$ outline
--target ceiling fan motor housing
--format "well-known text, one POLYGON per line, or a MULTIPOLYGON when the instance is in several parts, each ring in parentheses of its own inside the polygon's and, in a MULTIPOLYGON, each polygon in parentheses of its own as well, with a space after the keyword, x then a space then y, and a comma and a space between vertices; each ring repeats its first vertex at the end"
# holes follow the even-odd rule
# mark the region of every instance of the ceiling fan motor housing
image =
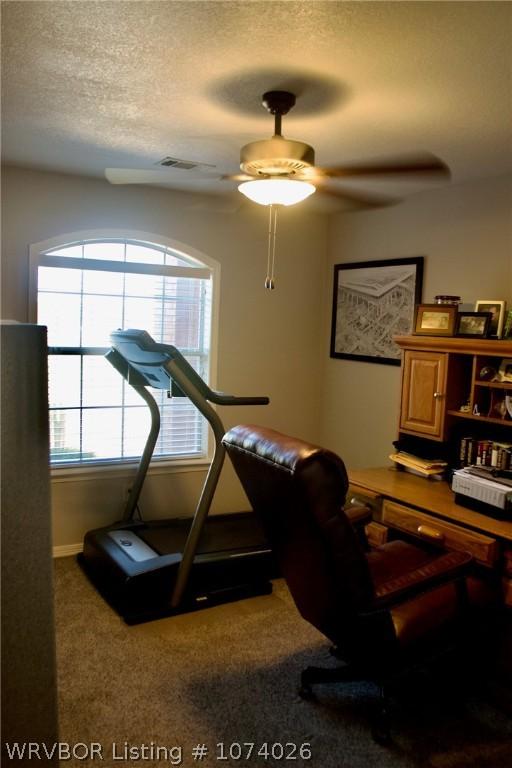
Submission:
POLYGON ((240 158, 240 169, 248 174, 256 176, 261 175, 281 175, 285 176, 292 175, 314 165, 314 149, 309 145, 303 142, 287 139, 276 135, 270 139, 252 142, 242 147, 240 158))

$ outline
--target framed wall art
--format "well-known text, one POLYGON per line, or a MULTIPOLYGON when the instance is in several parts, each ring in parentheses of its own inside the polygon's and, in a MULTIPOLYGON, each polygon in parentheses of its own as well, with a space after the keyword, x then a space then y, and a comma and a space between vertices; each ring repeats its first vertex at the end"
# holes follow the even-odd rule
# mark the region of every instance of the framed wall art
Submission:
POLYGON ((356 360, 367 362, 400 365, 401 359, 400 351, 392 337, 410 333, 413 327, 415 305, 421 301, 424 257, 411 257, 389 260, 335 264, 334 275, 330 354, 333 358, 356 360))

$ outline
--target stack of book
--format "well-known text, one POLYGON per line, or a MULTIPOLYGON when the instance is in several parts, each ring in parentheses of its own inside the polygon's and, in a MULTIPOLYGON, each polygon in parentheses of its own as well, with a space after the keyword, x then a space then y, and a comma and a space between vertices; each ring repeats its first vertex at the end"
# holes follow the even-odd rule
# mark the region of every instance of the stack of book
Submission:
POLYGON ((432 477, 436 476, 441 477, 447 466, 447 462, 440 459, 423 459, 419 456, 414 456, 414 454, 403 451, 398 451, 398 453, 392 453, 389 458, 404 469, 416 475, 420 475, 423 477, 432 477))
POLYGON ((479 440, 472 437, 465 437, 461 439, 459 454, 459 463, 461 467, 472 465, 478 465, 495 467, 499 469, 512 469, 512 444, 488 440, 479 440))

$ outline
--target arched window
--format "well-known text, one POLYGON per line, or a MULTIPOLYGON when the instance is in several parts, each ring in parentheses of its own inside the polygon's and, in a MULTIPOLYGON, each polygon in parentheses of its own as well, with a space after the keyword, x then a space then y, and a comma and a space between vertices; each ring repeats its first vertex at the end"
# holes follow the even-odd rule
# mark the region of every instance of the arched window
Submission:
MULTIPOLYGON (((109 346, 109 333, 118 328, 138 328, 146 330, 156 341, 176 345, 203 378, 211 379, 211 351, 214 283, 218 275, 218 265, 197 253, 192 254, 171 245, 130 237, 84 237, 56 245, 45 243, 32 247, 31 295, 37 306, 35 321, 48 327, 51 462, 60 467, 133 460, 141 454, 149 428, 148 407, 103 357, 109 346)), ((198 458, 207 455, 207 438, 205 422, 187 398, 168 398, 165 391, 153 390, 161 411, 161 433, 153 456, 164 459, 198 458)))

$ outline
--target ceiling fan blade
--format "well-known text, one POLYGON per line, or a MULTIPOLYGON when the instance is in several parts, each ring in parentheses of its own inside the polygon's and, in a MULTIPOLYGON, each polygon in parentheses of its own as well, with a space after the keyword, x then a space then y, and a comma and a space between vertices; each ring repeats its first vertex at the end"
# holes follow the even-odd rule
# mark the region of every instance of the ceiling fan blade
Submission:
POLYGON ((385 160, 377 160, 360 164, 326 167, 318 167, 314 169, 324 176, 336 178, 369 175, 367 176, 382 175, 394 175, 418 173, 424 174, 429 173, 439 175, 447 179, 451 176, 449 168, 442 160, 431 154, 427 153, 419 155, 385 160))
POLYGON ((240 173, 234 174, 225 174, 220 176, 220 180, 226 180, 238 182, 248 181, 255 180, 257 177, 246 174, 240 173))
POLYGON ((105 168, 105 176, 111 184, 152 184, 160 182, 165 183, 169 181, 172 175, 168 170, 146 170, 117 168, 105 168))
POLYGON ((387 196, 375 195, 371 193, 352 191, 354 190, 336 189, 319 184, 317 188, 317 191, 335 198, 348 201, 356 205, 361 208, 371 208, 386 207, 395 205, 401 202, 401 198, 394 198, 387 196))
POLYGON ((206 172, 196 173, 185 170, 170 168, 163 168, 160 170, 153 170, 117 168, 105 168, 105 178, 112 184, 148 184, 152 185, 160 183, 165 184, 173 180, 190 178, 191 179, 219 179, 219 174, 206 172))

